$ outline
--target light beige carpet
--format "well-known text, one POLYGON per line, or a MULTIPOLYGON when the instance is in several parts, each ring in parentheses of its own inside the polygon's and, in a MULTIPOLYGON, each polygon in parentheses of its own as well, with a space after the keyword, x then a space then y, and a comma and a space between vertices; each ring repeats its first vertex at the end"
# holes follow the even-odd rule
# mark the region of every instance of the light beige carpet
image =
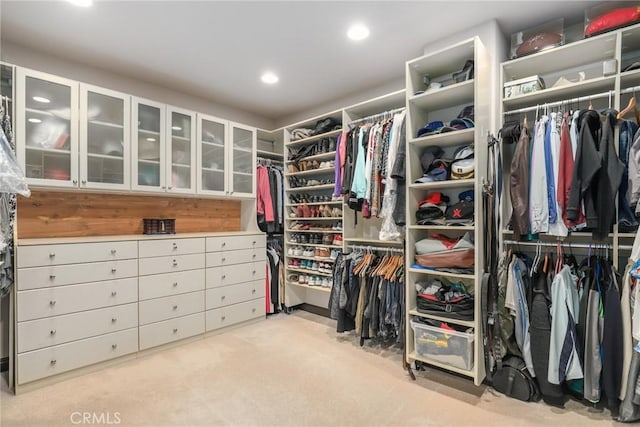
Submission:
POLYGON ((613 425, 608 413, 593 413, 579 403, 569 402, 565 410, 555 409, 543 404, 528 404, 504 397, 490 388, 474 387, 470 381, 434 370, 418 373, 418 380, 413 382, 402 368, 400 353, 375 347, 361 348, 353 336, 337 336, 333 321, 304 312, 291 315, 279 315, 211 337, 16 396, 4 390, 1 396, 1 426, 38 426, 83 425, 79 413, 96 413, 98 417, 92 420, 114 425, 181 426, 401 426, 409 425, 436 426, 564 426, 613 425))

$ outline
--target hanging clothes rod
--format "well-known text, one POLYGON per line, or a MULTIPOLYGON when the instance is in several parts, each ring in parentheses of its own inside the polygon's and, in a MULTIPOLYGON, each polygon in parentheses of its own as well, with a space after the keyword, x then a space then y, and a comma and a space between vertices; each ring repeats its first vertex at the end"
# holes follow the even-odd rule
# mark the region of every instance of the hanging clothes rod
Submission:
MULTIPOLYGON (((508 115, 537 110, 541 108, 558 106, 570 103, 578 102, 583 101, 589 101, 593 99, 605 98, 614 95, 615 91, 611 90, 609 91, 600 93, 587 96, 583 96, 574 98, 551 102, 546 103, 538 104, 534 106, 526 107, 518 109, 506 111, 502 114, 508 115)), ((627 92, 621 91, 622 94, 627 92)))
POLYGON ((404 250, 402 249, 385 247, 377 246, 373 246, 355 245, 349 244, 348 247, 354 249, 358 249, 372 251, 380 251, 387 252, 404 254, 404 250))
MULTIPOLYGON (((506 245, 526 246, 537 247, 535 246, 552 247, 556 247, 557 242, 521 242, 510 240, 505 240, 503 243, 506 245)), ((561 246, 568 246, 571 248, 597 249, 597 248, 605 246, 609 249, 613 249, 611 244, 597 245, 599 244, 583 244, 585 243, 577 244, 579 243, 574 244, 566 241, 561 241, 561 246)), ((627 251, 631 251, 633 247, 629 245, 617 245, 618 249, 627 251)))
POLYGON ((400 107, 398 108, 379 113, 366 117, 354 120, 350 123, 350 125, 361 122, 366 121, 371 121, 383 117, 387 115, 390 115, 404 111, 407 107, 400 107))

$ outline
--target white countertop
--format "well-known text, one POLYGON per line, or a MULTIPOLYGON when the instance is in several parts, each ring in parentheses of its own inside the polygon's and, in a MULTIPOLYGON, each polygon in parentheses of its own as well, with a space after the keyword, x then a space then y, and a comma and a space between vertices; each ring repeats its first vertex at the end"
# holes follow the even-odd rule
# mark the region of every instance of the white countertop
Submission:
POLYGON ((76 237, 37 238, 29 239, 16 239, 16 245, 21 246, 56 244, 83 243, 101 242, 122 241, 156 240, 171 239, 198 238, 214 237, 237 236, 260 235, 266 236, 266 234, 259 231, 238 231, 236 232, 210 232, 188 233, 164 234, 147 235, 143 234, 135 235, 94 236, 76 237))

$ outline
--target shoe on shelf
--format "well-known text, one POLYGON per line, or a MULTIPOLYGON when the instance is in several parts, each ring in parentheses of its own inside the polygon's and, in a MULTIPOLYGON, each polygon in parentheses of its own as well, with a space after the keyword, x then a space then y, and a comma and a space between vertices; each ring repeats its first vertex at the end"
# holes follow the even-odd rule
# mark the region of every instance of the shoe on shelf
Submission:
POLYGON ((302 256, 303 254, 303 248, 300 246, 298 246, 294 248, 294 256, 302 256))
POLYGON ((332 245, 334 240, 334 237, 330 234, 325 234, 322 239, 322 243, 326 245, 332 245))
POLYGON ((299 282, 299 275, 297 274, 290 274, 288 277, 287 281, 291 283, 295 283, 299 282))
POLYGON ((290 246, 287 251, 287 255, 290 256, 294 256, 294 247, 290 246))
POLYGON ((341 234, 337 234, 333 235, 333 245, 337 246, 341 246, 343 242, 343 238, 341 234))
POLYGON ((316 257, 325 259, 330 258, 330 252, 328 248, 318 248, 316 252, 316 257))
POLYGON ((339 254, 339 251, 335 249, 332 249, 331 251, 330 258, 335 261, 337 258, 339 254))
POLYGON ((319 264, 317 262, 313 262, 311 268, 312 270, 317 271, 319 270, 319 264))

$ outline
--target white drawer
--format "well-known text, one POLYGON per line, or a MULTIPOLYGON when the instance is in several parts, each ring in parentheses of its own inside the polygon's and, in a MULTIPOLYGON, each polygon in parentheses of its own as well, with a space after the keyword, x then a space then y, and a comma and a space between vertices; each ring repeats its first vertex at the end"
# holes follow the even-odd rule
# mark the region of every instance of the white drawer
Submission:
POLYGON ((18 246, 17 251, 17 268, 29 267, 92 262, 137 258, 138 254, 138 247, 136 241, 129 241, 119 242, 76 243, 49 245, 18 246))
POLYGON ((265 284, 264 280, 250 282, 236 285, 213 288, 206 291, 206 309, 208 310, 221 307, 248 301, 259 298, 264 298, 265 294, 265 284))
POLYGON ((130 329, 100 336, 25 353, 18 355, 17 376, 17 384, 24 384, 39 379, 128 354, 138 351, 138 328, 130 329))
POLYGON ((206 311, 206 330, 208 331, 217 329, 245 321, 265 316, 266 308, 264 298, 250 301, 220 308, 206 311))
POLYGON ((206 241, 206 252, 237 250, 241 249, 266 248, 266 238, 264 234, 257 234, 253 235, 233 236, 208 237, 206 241))
POLYGON ((41 267, 24 268, 18 269, 16 285, 17 290, 24 290, 73 284, 101 281, 133 277, 138 276, 138 261, 134 259, 128 260, 110 261, 102 262, 64 265, 56 265, 41 267))
POLYGON ((204 311, 205 301, 205 296, 204 291, 199 291, 195 292, 143 301, 139 302, 139 324, 143 325, 173 318, 192 314, 204 311))
POLYGON ((205 252, 205 238, 176 238, 174 239, 168 239, 143 241, 139 241, 139 255, 141 258, 146 257, 152 257, 178 255, 201 253, 205 252))
POLYGON ((205 267, 205 256, 204 252, 199 254, 181 255, 163 257, 147 258, 143 258, 139 259, 139 275, 144 275, 164 273, 200 269, 205 267))
POLYGON ((207 268, 206 273, 206 288, 212 288, 248 282, 265 278, 266 271, 264 262, 259 263, 251 263, 220 267, 207 268))
POLYGON ((249 262, 262 261, 266 259, 266 248, 257 248, 255 249, 249 249, 214 252, 210 252, 206 254, 206 267, 215 267, 219 266, 240 264, 249 262))
POLYGON ((17 321, 23 321, 54 316, 93 309, 136 302, 138 298, 137 278, 122 279, 109 281, 23 291, 17 292, 17 321))
POLYGON ((168 320, 139 327, 139 337, 140 349, 142 350, 185 338, 204 333, 204 312, 168 320))
POLYGON ((17 323, 18 353, 21 353, 42 348, 66 343, 77 340, 137 327, 138 323, 138 303, 129 304, 77 313, 17 323))
POLYGON ((139 300, 145 300, 155 298, 192 292, 205 289, 205 269, 199 269, 182 272, 143 276, 139 277, 139 300))

